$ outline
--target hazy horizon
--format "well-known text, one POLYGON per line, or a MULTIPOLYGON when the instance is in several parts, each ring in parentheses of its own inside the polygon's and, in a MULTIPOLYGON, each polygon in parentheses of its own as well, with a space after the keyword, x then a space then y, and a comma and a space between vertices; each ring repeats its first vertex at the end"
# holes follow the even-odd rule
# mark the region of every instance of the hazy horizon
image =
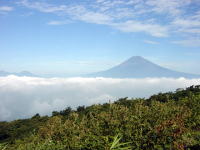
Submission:
MULTIPOLYGON (((94 74, 100 72, 106 71, 118 66, 122 64, 131 59, 137 58, 138 57, 144 60, 150 62, 148 63, 152 63, 160 67, 171 70, 172 71, 176 71, 178 70, 174 70, 168 67, 165 67, 150 61, 141 56, 133 56, 129 58, 122 62, 115 65, 116 66, 111 66, 110 68, 106 68, 103 70, 98 70, 94 72, 93 71, 91 72, 83 73, 85 72, 75 73, 71 73, 65 74, 61 73, 45 74, 39 74, 41 73, 36 74, 32 72, 31 72, 28 70, 23 70, 16 72, 9 72, 5 70, 0 70, 0 76, 16 75, 19 76, 27 76, 44 77, 50 78, 57 77, 62 77, 60 78, 67 77, 65 78, 72 77, 90 77, 87 75, 94 74), (8 74, 6 75, 1 75, 3 74, 8 74)), ((184 72, 180 70, 180 71, 177 72, 183 73, 192 74, 191 72, 184 72)), ((193 73, 193 75, 200 75, 200 74, 197 74, 193 73)), ((149 74, 146 74, 146 77, 151 77, 147 75, 149 74)), ((131 69, 138 69, 136 68, 128 68, 131 69)), ((178 76, 181 77, 185 77, 183 76, 178 76)), ((101 77, 103 76, 99 76, 97 77, 101 77)), ((134 76, 131 78, 135 78, 134 76)), ((139 78, 143 78, 145 77, 141 77, 139 78)))

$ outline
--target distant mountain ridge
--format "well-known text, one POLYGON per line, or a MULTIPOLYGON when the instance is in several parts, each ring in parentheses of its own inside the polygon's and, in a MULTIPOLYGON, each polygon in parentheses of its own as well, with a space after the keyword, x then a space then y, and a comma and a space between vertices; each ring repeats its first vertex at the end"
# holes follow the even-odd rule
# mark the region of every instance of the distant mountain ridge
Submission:
POLYGON ((1 77, 4 76, 14 75, 19 76, 23 76, 36 77, 37 75, 31 73, 31 72, 26 71, 18 72, 20 73, 12 72, 0 71, 0 75, 1 77))
POLYGON ((120 64, 112 68, 105 71, 98 72, 94 73, 88 75, 88 77, 101 77, 120 78, 138 78, 157 77, 166 77, 177 78, 181 77, 188 78, 200 78, 200 75, 198 75, 186 73, 176 71, 165 68, 153 63, 150 61, 140 56, 134 56, 132 57, 120 64))

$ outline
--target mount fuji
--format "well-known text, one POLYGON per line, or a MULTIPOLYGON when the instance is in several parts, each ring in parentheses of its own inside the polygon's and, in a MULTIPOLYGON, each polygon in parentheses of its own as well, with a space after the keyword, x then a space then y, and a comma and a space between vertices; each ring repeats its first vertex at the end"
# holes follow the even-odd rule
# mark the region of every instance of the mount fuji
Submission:
POLYGON ((158 77, 177 78, 181 77, 188 78, 200 78, 200 75, 192 74, 181 72, 176 71, 165 68, 154 63, 140 56, 134 56, 132 57, 120 64, 112 68, 105 71, 98 72, 89 74, 88 77, 101 77, 120 78, 145 78, 149 77, 154 78, 158 77))

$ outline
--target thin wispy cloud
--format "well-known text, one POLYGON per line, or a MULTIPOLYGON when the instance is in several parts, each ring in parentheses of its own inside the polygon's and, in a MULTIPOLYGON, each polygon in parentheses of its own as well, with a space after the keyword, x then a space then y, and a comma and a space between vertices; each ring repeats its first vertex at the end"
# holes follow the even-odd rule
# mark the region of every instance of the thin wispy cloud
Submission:
POLYGON ((166 37, 168 34, 167 27, 160 25, 155 22, 147 23, 146 24, 144 19, 144 21, 138 20, 134 14, 136 11, 137 13, 137 8, 135 9, 128 8, 134 3, 131 3, 131 1, 126 2, 122 1, 98 1, 86 6, 84 5, 79 4, 73 5, 57 5, 59 6, 51 5, 46 3, 38 2, 30 2, 26 0, 22 0, 19 4, 25 6, 25 7, 37 10, 41 12, 48 13, 53 13, 57 14, 61 13, 65 15, 73 20, 77 20, 89 23, 100 24, 106 25, 114 28, 119 30, 123 32, 144 32, 153 36, 158 37, 166 37), (95 5, 96 3, 100 3, 99 5, 95 5))
POLYGON ((8 12, 14 10, 13 7, 7 6, 0 6, 0 11, 7 11, 8 12))
POLYGON ((193 14, 188 16, 182 17, 177 18, 173 20, 172 25, 176 26, 182 30, 182 31, 192 29, 200 29, 200 11, 198 11, 193 14))
POLYGON ((72 21, 66 20, 61 20, 63 21, 57 20, 52 20, 54 21, 50 21, 46 24, 51 25, 63 25, 67 24, 72 23, 72 21))
POLYGON ((9 6, 0 6, 0 14, 5 14, 14 10, 14 8, 9 6))
POLYGON ((199 47, 200 45, 200 38, 188 38, 190 39, 175 41, 173 41, 173 43, 186 46, 189 47, 199 47))
POLYGON ((157 24, 145 23, 138 22, 134 21, 127 21, 125 22, 113 24, 113 27, 115 27, 121 31, 126 32, 144 32, 149 34, 155 37, 167 37, 168 35, 168 31, 167 27, 161 26, 157 24))
MULTIPOLYGON (((44 13, 53 13, 58 15, 60 14, 65 15, 67 19, 76 20, 96 24, 101 24, 109 26, 122 32, 142 32, 148 34, 152 36, 161 38, 171 36, 171 34, 183 33, 183 32, 189 36, 192 36, 189 34, 197 34, 197 36, 200 36, 199 28, 200 16, 200 11, 197 10, 191 11, 189 15, 187 14, 186 16, 186 9, 192 4, 196 2, 198 6, 198 1, 186 0, 170 0, 172 1, 164 0, 129 0, 125 1, 121 0, 99 0, 93 1, 86 3, 82 3, 77 1, 77 3, 73 3, 58 5, 37 1, 37 2, 29 0, 22 0, 17 4, 19 4, 28 8, 37 10, 44 13), (186 17, 187 16, 191 19, 185 19, 186 17), (150 23, 149 20, 153 20, 150 23)), ((47 24, 54 25, 62 25, 66 24, 65 21, 51 21, 47 24)), ((184 35, 186 38, 187 41, 187 36, 184 35)))
POLYGON ((151 11, 157 13, 164 14, 162 13, 167 14, 174 16, 181 15, 183 13, 184 9, 181 9, 185 6, 190 4, 192 2, 189 0, 169 0, 171 1, 167 0, 147 0, 146 3, 148 5, 151 7, 151 11))
POLYGON ((56 6, 43 2, 39 2, 41 1, 34 2, 30 1, 30 2, 27 0, 22 0, 19 2, 16 3, 24 6, 28 8, 35 9, 42 12, 47 13, 52 13, 56 12, 63 11, 66 9, 66 6, 62 5, 58 6, 56 6))
POLYGON ((159 42, 148 40, 144 40, 145 43, 150 44, 156 45, 160 43, 159 42))

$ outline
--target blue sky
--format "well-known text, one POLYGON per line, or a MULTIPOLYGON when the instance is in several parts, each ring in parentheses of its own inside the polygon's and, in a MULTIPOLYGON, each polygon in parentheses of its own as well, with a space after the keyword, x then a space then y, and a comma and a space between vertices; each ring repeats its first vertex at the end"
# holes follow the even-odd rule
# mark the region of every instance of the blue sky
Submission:
POLYGON ((132 56, 139 55, 144 57, 158 64, 175 70, 193 73, 200 73, 200 0, 104 0, 10 0, 0 0, 0 70, 16 72, 27 70, 36 74, 48 74, 57 76, 68 75, 75 75, 103 70, 111 67, 127 59, 132 56))

